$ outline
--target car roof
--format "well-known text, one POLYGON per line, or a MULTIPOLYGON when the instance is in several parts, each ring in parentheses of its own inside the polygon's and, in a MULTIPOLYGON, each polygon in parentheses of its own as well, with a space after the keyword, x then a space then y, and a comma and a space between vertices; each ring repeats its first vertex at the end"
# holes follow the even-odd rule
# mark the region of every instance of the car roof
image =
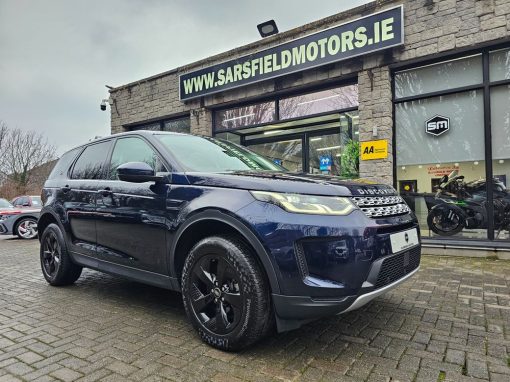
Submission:
POLYGON ((144 136, 163 135, 169 135, 182 136, 193 135, 191 134, 172 132, 163 131, 141 130, 133 130, 125 132, 118 133, 103 137, 99 137, 90 141, 77 146, 71 149, 66 151, 63 155, 73 150, 84 147, 91 144, 100 143, 100 142, 119 137, 131 135, 136 134, 144 136))

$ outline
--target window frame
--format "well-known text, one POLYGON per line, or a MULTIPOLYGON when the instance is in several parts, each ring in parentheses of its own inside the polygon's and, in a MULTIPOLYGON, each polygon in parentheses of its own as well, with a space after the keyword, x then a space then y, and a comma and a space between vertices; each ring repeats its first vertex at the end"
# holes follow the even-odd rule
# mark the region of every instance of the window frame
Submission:
MULTIPOLYGON (((482 91, 484 119, 483 117, 484 129, 485 173, 486 179, 493 179, 493 174, 492 131, 491 128, 491 104, 490 93, 492 88, 502 85, 510 85, 510 79, 501 80, 490 82, 489 59, 490 52, 508 48, 510 48, 510 43, 507 42, 502 44, 494 45, 476 49, 467 49, 458 51, 454 53, 448 53, 436 55, 432 58, 421 60, 413 60, 407 63, 390 65, 391 79, 393 125, 392 130, 393 164, 393 186, 398 187, 397 172, 397 157, 396 132, 396 105, 399 103, 430 98, 464 92, 474 90, 482 91), (465 86, 411 96, 406 97, 396 98, 395 85, 395 73, 409 69, 416 69, 422 66, 433 64, 437 64, 447 61, 467 57, 475 54, 481 54, 482 58, 482 83, 474 85, 465 86)), ((487 203, 487 239, 483 240, 471 238, 450 238, 424 239, 430 242, 437 242, 441 243, 450 242, 483 242, 485 241, 498 242, 498 245, 503 244, 501 240, 495 240, 494 219, 494 214, 493 203, 487 203)), ((493 182, 486 182, 487 200, 493 201, 494 191, 493 182)))
POLYGON ((151 131, 163 131, 165 123, 184 119, 188 119, 190 123, 190 134, 191 132, 191 118, 189 113, 180 113, 182 114, 175 115, 159 118, 146 120, 146 121, 128 124, 122 126, 129 131, 134 132, 140 130, 147 130, 140 127, 148 125, 152 125, 159 124, 159 130, 148 130, 151 131))

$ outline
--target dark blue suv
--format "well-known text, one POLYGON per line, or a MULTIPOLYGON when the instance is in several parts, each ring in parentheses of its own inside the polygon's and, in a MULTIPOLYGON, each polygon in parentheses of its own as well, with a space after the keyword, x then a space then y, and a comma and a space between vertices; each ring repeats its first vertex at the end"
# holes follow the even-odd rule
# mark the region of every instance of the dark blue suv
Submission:
POLYGON ((138 131, 111 136, 88 143, 64 154, 47 180, 42 194, 44 205, 38 224, 41 246, 40 257, 43 274, 49 283, 56 286, 72 284, 79 278, 83 266, 160 287, 182 292, 186 313, 202 339, 211 345, 224 350, 236 350, 251 344, 265 335, 275 326, 280 331, 294 329, 311 320, 356 309, 410 277, 418 270, 420 261, 420 240, 416 218, 392 187, 359 181, 348 181, 333 177, 289 172, 266 158, 235 144, 213 138, 171 133, 138 131))

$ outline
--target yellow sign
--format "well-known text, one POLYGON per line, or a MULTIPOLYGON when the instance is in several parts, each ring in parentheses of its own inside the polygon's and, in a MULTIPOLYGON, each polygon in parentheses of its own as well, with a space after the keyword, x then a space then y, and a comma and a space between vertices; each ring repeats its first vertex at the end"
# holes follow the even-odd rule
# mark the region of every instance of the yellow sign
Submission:
POLYGON ((387 158, 388 154, 388 140, 375 140, 373 141, 369 141, 361 142, 361 160, 385 159, 387 158))

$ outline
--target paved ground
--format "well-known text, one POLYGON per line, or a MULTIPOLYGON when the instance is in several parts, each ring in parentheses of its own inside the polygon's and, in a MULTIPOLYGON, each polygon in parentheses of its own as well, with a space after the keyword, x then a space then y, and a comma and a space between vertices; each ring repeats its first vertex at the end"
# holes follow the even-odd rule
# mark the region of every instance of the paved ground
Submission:
POLYGON ((179 294, 88 271, 73 287, 55 288, 47 285, 38 268, 38 241, 25 242, 15 239, 0 239, 0 381, 32 380, 93 381, 97 380, 112 381, 202 380, 223 381, 251 380, 256 381, 302 380, 347 381, 470 381, 474 379, 510 382, 510 262, 442 257, 424 257, 418 275, 392 293, 377 299, 360 311, 315 322, 296 331, 274 336, 246 351, 236 354, 219 352, 202 344, 187 322, 179 294))

